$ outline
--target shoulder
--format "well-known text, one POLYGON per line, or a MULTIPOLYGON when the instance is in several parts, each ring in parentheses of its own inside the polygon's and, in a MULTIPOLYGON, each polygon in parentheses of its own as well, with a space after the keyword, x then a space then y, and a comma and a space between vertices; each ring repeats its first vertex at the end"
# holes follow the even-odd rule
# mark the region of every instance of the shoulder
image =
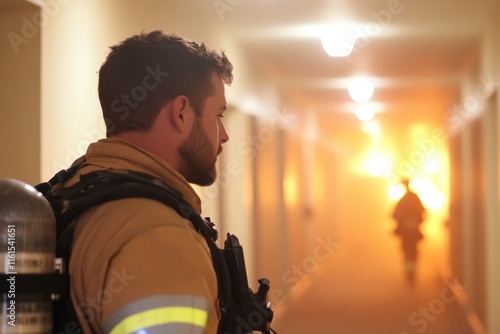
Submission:
POLYGON ((77 219, 71 259, 71 265, 72 269, 80 268, 84 276, 92 276, 91 272, 98 274, 108 266, 110 262, 124 249, 132 244, 137 248, 153 246, 160 253, 170 252, 173 247, 180 247, 203 254, 209 255, 209 249, 204 238, 195 229, 190 221, 181 217, 173 208, 154 200, 143 198, 128 198, 105 203, 89 210, 77 219))
POLYGON ((70 272, 73 278, 73 294, 79 304, 88 296, 98 295, 102 291, 107 291, 113 294, 110 302, 102 306, 102 312, 94 313, 98 324, 122 306, 132 301, 153 295, 183 294, 200 296, 211 301, 217 300, 217 282, 208 247, 202 236, 195 230, 190 221, 179 216, 175 210, 157 201, 143 198, 128 198, 107 203, 89 211, 80 217, 70 272), (114 290, 121 292, 115 294, 114 290))
POLYGON ((75 233, 75 246, 80 242, 88 243, 91 239, 93 245, 101 244, 108 247, 110 243, 116 242, 122 244, 137 236, 159 228, 166 230, 179 230, 190 235, 199 235, 190 221, 180 216, 175 209, 156 200, 145 198, 126 198, 105 203, 89 210, 78 218, 75 233))

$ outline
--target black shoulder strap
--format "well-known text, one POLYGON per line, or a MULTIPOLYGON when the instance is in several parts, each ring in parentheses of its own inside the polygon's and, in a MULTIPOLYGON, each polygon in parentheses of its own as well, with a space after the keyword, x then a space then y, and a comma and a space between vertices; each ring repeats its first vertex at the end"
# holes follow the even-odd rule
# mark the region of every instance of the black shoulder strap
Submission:
POLYGON ((127 198, 140 197, 153 199, 171 207, 184 218, 191 220, 196 230, 213 241, 216 239, 216 231, 211 224, 207 225, 207 223, 198 213, 183 197, 181 193, 162 181, 144 173, 127 170, 106 169, 81 175, 80 181, 72 186, 56 190, 52 190, 44 194, 53 207, 58 223, 57 237, 61 236, 71 224, 76 217, 91 207, 107 202, 127 198))
MULTIPOLYGON (((148 198, 159 201, 173 208, 181 216, 191 221, 197 231, 204 236, 211 252, 214 269, 217 275, 219 291, 219 300, 222 314, 229 308, 231 302, 230 279, 227 267, 221 251, 214 242, 217 238, 217 232, 211 222, 203 219, 193 207, 183 198, 182 194, 164 182, 147 174, 134 171, 110 169, 97 171, 82 175, 80 181, 69 187, 58 189, 53 188, 56 183, 64 182, 75 170, 60 172, 52 180, 47 183, 39 185, 37 189, 43 193, 53 207, 57 222, 57 256, 65 259, 66 264, 69 264, 74 230, 74 219, 89 208, 107 202, 127 198, 139 197, 148 198)), ((55 313, 55 326, 60 328, 70 321, 75 323, 79 323, 71 301, 67 296, 67 304, 57 307, 54 313, 64 311, 69 311, 69 315, 64 315, 64 319, 58 319, 55 313)))

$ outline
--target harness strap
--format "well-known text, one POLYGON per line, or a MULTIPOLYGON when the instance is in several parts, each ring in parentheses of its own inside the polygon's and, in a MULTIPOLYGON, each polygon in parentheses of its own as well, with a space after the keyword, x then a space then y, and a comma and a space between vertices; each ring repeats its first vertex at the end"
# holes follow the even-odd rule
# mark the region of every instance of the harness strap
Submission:
POLYGON ((47 295, 56 294, 65 294, 69 287, 69 275, 66 273, 62 273, 55 271, 51 273, 37 274, 0 274, 0 293, 8 293, 10 288, 11 282, 15 282, 15 292, 21 294, 43 294, 47 295))

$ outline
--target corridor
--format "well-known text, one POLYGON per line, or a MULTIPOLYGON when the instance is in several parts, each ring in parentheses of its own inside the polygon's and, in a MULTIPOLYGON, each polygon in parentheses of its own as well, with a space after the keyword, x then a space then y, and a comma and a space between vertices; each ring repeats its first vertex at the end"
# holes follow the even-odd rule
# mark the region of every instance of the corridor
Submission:
MULTIPOLYGON (((33 185, 46 181, 86 153, 89 145, 108 136, 99 95, 99 70, 112 46, 131 36, 157 30, 178 35, 226 55, 233 66, 233 82, 224 89, 227 108, 222 122, 230 139, 216 160, 217 180, 209 187, 194 187, 201 200, 202 215, 216 222, 220 237, 233 232, 243 244, 249 284, 254 290, 259 277, 270 278, 270 298, 276 315, 271 327, 279 334, 500 334, 500 0, 446 0, 442 1, 384 0, 253 0, 167 0, 0 0, 0 31, 4 37, 0 43, 0 156, 0 178, 14 178, 33 185), (420 243, 415 285, 407 285, 403 256, 391 212, 399 197, 401 179, 409 179, 429 213, 421 229, 425 237, 420 243)), ((160 96, 171 96, 170 82, 178 77, 154 63, 111 100, 114 115, 117 102, 127 102, 127 113, 156 95, 150 88, 166 89, 160 96), (151 83, 152 67, 160 80, 151 83)))
POLYGON ((427 236, 419 245, 420 254, 415 285, 411 287, 405 280, 402 256, 399 247, 399 240, 391 234, 390 223, 380 224, 378 229, 359 237, 352 236, 345 239, 326 262, 308 277, 295 287, 295 298, 288 303, 285 309, 279 309, 272 327, 280 334, 316 333, 357 334, 475 334, 466 319, 465 311, 458 301, 466 287, 462 287, 451 277, 445 277, 447 272, 443 269, 444 257, 446 228, 437 221, 427 221, 427 236))

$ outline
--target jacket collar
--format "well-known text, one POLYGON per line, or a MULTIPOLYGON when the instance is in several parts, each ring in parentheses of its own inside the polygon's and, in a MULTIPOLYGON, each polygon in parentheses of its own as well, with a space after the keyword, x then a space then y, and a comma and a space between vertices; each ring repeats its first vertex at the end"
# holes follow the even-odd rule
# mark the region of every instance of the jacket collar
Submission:
POLYGON ((123 169, 127 169, 141 172, 149 174, 162 180, 183 194, 184 198, 196 209, 198 213, 201 213, 201 200, 193 188, 182 175, 175 170, 168 164, 157 156, 129 142, 122 139, 112 138, 106 138, 90 144, 85 155, 86 161, 77 174, 85 174, 92 171, 106 168, 123 169))

